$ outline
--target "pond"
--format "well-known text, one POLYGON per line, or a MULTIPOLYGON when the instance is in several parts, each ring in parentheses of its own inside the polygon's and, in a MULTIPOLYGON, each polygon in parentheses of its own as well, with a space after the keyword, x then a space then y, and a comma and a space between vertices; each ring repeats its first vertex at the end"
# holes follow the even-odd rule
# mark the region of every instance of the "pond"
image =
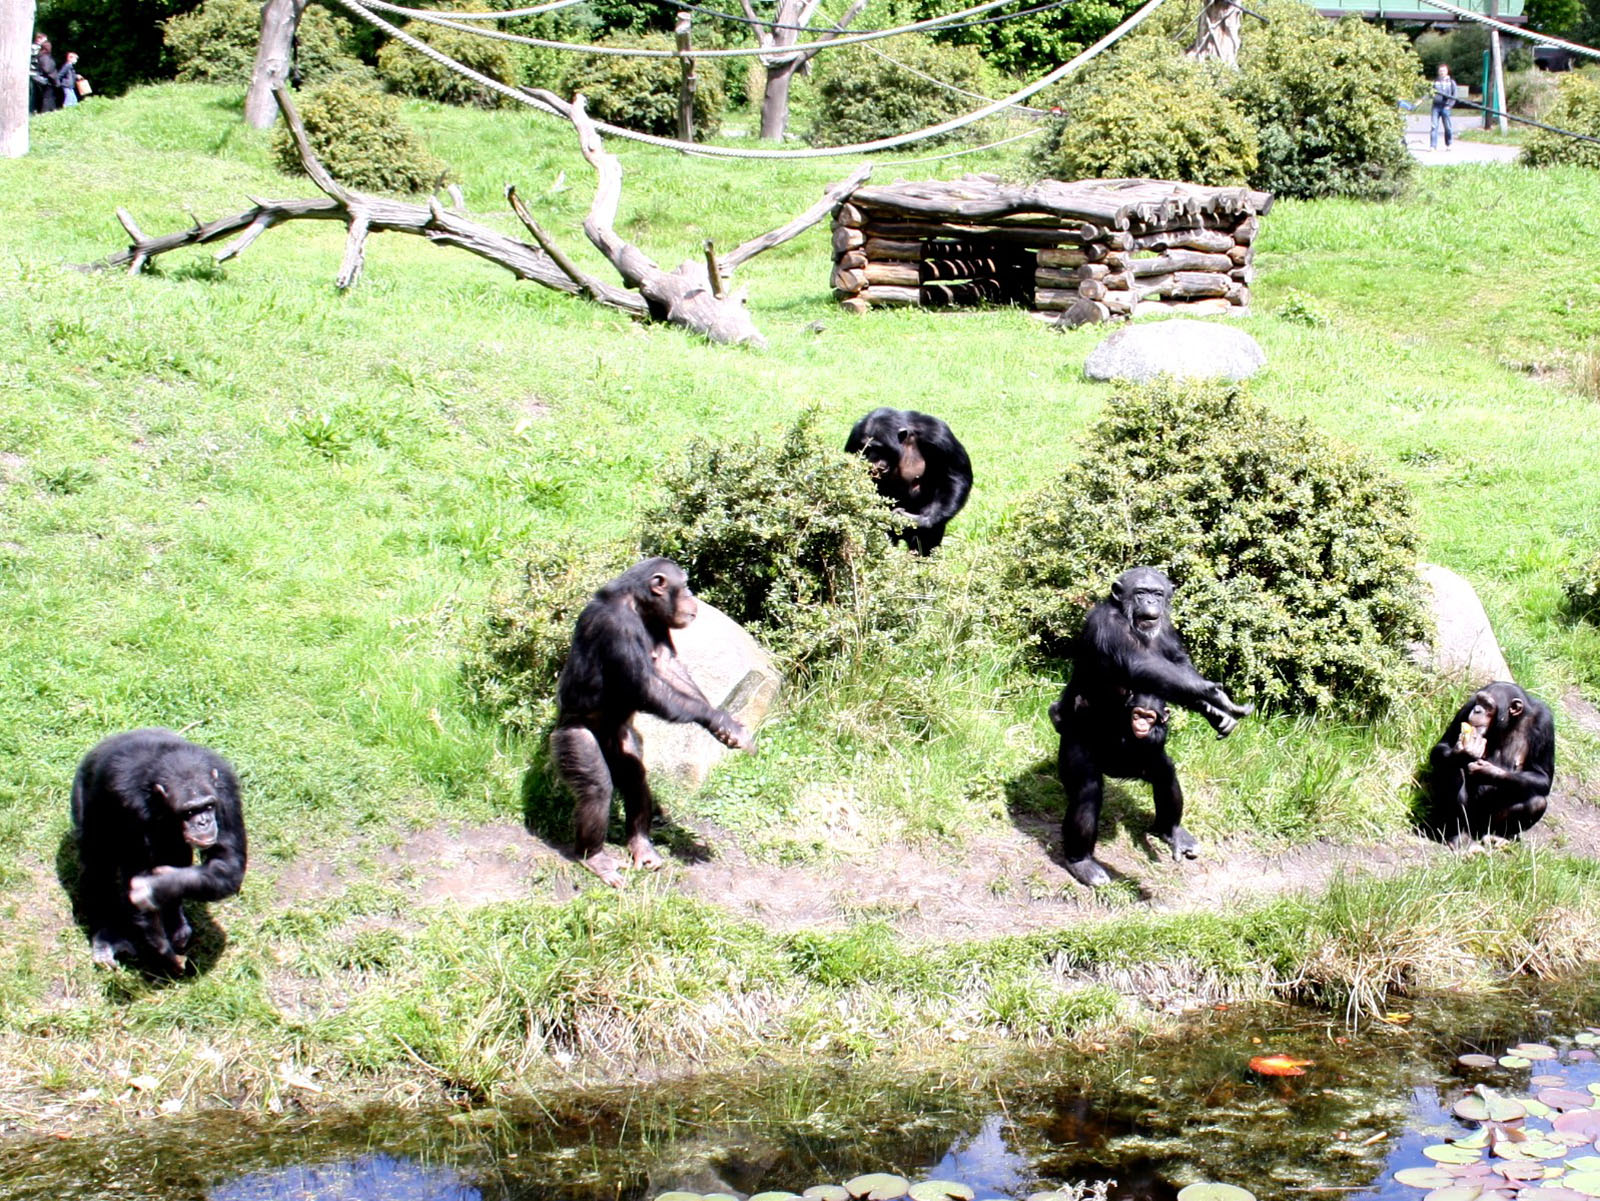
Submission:
POLYGON ((0 1197, 61 1200, 115 1197, 205 1198, 211 1201, 463 1201, 645 1201, 671 1190, 738 1196, 793 1190, 879 1172, 963 1182, 981 1198, 1019 1198, 1061 1186, 1109 1181, 1112 1200, 1168 1201, 1190 1182, 1213 1181, 1242 1186, 1262 1199, 1324 1195, 1361 1201, 1421 1201, 1444 1183, 1452 1187, 1433 1201, 1580 1201, 1600 1194, 1600 1161, 1581 1104, 1588 1084, 1600 1092, 1600 1068, 1588 1046, 1600 1046, 1600 979, 1490 996, 1432 996, 1354 1033, 1330 1016, 1288 1007, 1207 1010, 1174 1037, 1134 1039, 1091 1053, 1043 1050, 985 1066, 895 1079, 870 1066, 825 1064, 654 1086, 549 1096, 511 1108, 437 1111, 374 1109, 334 1116, 265 1118, 223 1112, 199 1118, 154 1120, 99 1139, 18 1137, 0 1143, 0 1197), (1537 1100, 1523 1126, 1496 1127, 1495 1148, 1453 1151, 1455 1177, 1399 1183, 1397 1168, 1441 1169, 1431 1157, 1445 1138, 1467 1139, 1479 1126, 1451 1115, 1459 1100, 1494 1106, 1544 1093, 1566 1100, 1541 1119, 1537 1100), (1537 1148, 1562 1108, 1573 1111, 1559 1156, 1525 1156, 1510 1140, 1537 1148), (1248 1064, 1263 1054, 1310 1060, 1301 1076, 1263 1076, 1248 1064), (1518 1043, 1547 1046, 1555 1058, 1531 1059, 1496 1062, 1518 1043), (1564 1181, 1535 1180, 1568 1162, 1564 1181), (1523 1164, 1505 1178, 1505 1159, 1523 1164), (1491 1057, 1463 1065, 1460 1055, 1491 1057))

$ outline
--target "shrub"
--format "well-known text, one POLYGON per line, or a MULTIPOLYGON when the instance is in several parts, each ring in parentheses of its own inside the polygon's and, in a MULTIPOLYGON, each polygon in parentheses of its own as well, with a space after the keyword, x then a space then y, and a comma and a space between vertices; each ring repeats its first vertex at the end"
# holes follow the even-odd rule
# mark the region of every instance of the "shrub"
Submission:
POLYGON ((1101 66, 1065 95, 1066 121, 1052 129, 1032 164, 1038 174, 1062 179, 1151 177, 1220 186, 1243 184, 1258 166, 1255 130, 1218 86, 1218 66, 1188 59, 1173 42, 1146 38, 1107 58, 1101 66))
MULTIPOLYGON (((166 53, 178 81, 242 84, 251 80, 261 30, 261 6, 258 0, 206 0, 199 8, 164 22, 163 33, 166 53)), ((301 80, 308 83, 328 80, 348 72, 363 72, 362 64, 346 49, 353 33, 349 22, 312 3, 304 10, 297 28, 296 66, 301 80)))
POLYGON ((1555 100, 1559 87, 1559 78, 1551 72, 1535 69, 1531 69, 1506 75, 1506 110, 1516 115, 1542 120, 1555 100))
POLYGON ((1600 620, 1600 552, 1589 558, 1578 567, 1575 574, 1566 581, 1564 588, 1567 612, 1575 619, 1594 621, 1600 620))
POLYGON ((1406 675, 1404 645, 1423 631, 1423 617, 1415 569, 1417 539, 1412 504, 1405 491, 1357 454, 1323 437, 1304 423, 1285 422, 1235 388, 1166 382, 1120 395, 1089 436, 1081 461, 1024 505, 1002 548, 999 596, 1009 607, 1008 625, 1050 657, 1065 658, 1088 605, 1106 596, 1112 579, 1129 567, 1147 563, 1165 569, 1177 585, 1174 618, 1201 673, 1225 682, 1231 692, 1293 709, 1363 712, 1394 699, 1406 675))
MULTIPOLYGON (((588 55, 577 58, 566 79, 565 90, 586 96, 588 113, 598 119, 633 130, 664 136, 676 135, 681 66, 671 59, 588 55)), ((719 128, 726 106, 720 65, 704 59, 697 66, 698 81, 692 109, 697 135, 712 134, 719 128)), ((599 45, 634 46, 657 50, 674 48, 673 39, 662 34, 635 38, 611 37, 602 40, 599 45)))
MULTIPOLYGON (((1473 24, 1445 33, 1429 31, 1418 37, 1414 45, 1427 81, 1433 80, 1440 62, 1448 64, 1452 76, 1463 87, 1478 87, 1483 73, 1483 55, 1490 49, 1490 33, 1486 27, 1473 24)), ((1532 52, 1513 39, 1503 39, 1502 44, 1504 57, 1503 66, 1507 72, 1523 70, 1532 67, 1532 52)))
MULTIPOLYGON (((401 119, 398 101, 373 89, 339 79, 302 93, 296 104, 313 149, 336 180, 354 188, 399 193, 431 191, 446 175, 444 166, 425 151, 401 119)), ((274 135, 273 153, 280 168, 295 175, 303 172, 298 153, 288 129, 280 124, 274 135)))
MULTIPOLYGON (((1139 0, 1078 0, 1070 5, 1030 15, 1018 14, 1015 19, 960 25, 948 31, 934 31, 932 35, 939 43, 975 47, 986 62, 1001 72, 1033 78, 1070 59, 1111 30, 1137 7, 1139 0)), ((908 14, 918 19, 934 18, 951 10, 940 0, 917 0, 908 14)), ((1187 23, 1192 27, 1192 12, 1187 23)))
POLYGON ((1280 195, 1306 198, 1328 196, 1376 198, 1395 194, 1415 167, 1403 140, 1403 122, 1396 102, 1419 91, 1419 60, 1404 40, 1353 17, 1332 23, 1299 0, 1265 0, 1270 26, 1250 29, 1242 45, 1239 74, 1229 91, 1257 130, 1259 161, 1251 183, 1280 195))
MULTIPOLYGON (((377 71, 388 90, 444 103, 492 108, 508 101, 498 93, 443 66, 398 39, 383 46, 378 55, 377 71)), ((513 84, 521 78, 516 60, 507 43, 416 21, 406 31, 451 58, 500 83, 513 84)))
MULTIPOLYGON (((1556 97, 1545 118, 1547 125, 1600 138, 1600 82, 1586 73, 1571 73, 1561 80, 1556 97)), ((1525 144, 1521 158, 1524 164, 1537 167, 1564 164, 1600 168, 1600 145, 1566 137, 1549 131, 1535 129, 1525 144)))
MULTIPOLYGON (((817 145, 842 145, 890 136, 936 124, 979 107, 982 102, 949 90, 895 64, 865 46, 851 46, 824 54, 814 61, 818 112, 808 136, 817 145)), ((976 47, 942 46, 923 36, 908 35, 893 40, 893 58, 920 73, 972 92, 992 96, 995 78, 976 47)))

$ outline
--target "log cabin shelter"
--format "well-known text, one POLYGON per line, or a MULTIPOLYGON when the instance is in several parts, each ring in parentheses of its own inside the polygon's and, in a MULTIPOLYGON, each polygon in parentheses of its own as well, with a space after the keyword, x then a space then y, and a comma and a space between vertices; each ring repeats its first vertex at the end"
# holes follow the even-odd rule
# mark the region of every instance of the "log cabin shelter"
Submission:
POLYGON ((1253 242, 1273 195, 1243 187, 1212 187, 1153 179, 1107 179, 1016 184, 985 173, 949 180, 858 187, 835 211, 832 286, 840 306, 856 312, 895 306, 937 307, 1000 304, 1060 315, 1065 324, 1076 325, 1160 310, 1236 313, 1248 310, 1253 272, 1253 242))

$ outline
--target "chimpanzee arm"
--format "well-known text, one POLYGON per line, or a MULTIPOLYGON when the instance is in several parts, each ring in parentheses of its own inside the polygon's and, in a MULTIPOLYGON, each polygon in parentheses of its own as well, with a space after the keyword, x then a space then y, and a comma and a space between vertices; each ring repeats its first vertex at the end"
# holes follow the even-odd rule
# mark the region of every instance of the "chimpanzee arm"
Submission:
POLYGON ((965 506, 972 484, 972 471, 969 455, 943 423, 929 422, 917 429, 918 441, 929 462, 929 474, 939 477, 940 484, 935 494, 915 520, 918 528, 927 528, 947 522, 965 506))
POLYGON ((748 731, 728 713, 711 705, 668 649, 666 657, 672 660, 681 676, 682 683, 662 673, 655 646, 640 624, 636 631, 603 645, 602 652, 607 708, 644 712, 670 722, 699 724, 725 745, 749 750, 754 746, 748 731))
POLYGON ((1547 707, 1530 699, 1529 706, 1522 720, 1529 723, 1525 755, 1521 769, 1500 765, 1491 758, 1474 760, 1465 767, 1471 777, 1492 780, 1498 790, 1519 792, 1528 797, 1548 795, 1553 781, 1554 761, 1554 740, 1553 723, 1547 707))
POLYGON ((1171 629, 1160 631, 1148 649, 1136 640, 1117 611, 1109 605, 1097 605, 1089 613, 1083 634, 1096 657, 1109 667, 1117 680, 1134 691, 1152 693, 1170 702, 1201 712, 1237 708, 1221 685, 1205 679, 1193 666, 1171 629))
POLYGON ((1447 725, 1442 736, 1430 751, 1430 765, 1434 772, 1451 768, 1460 768, 1473 757, 1460 747, 1460 729, 1466 722, 1474 703, 1470 698, 1456 713, 1447 725))
POLYGON ((202 862, 197 866, 182 867, 159 865, 148 874, 134 877, 130 884, 130 900, 138 909, 149 910, 187 899, 198 901, 216 901, 235 895, 240 889, 246 866, 246 847, 242 821, 223 821, 219 814, 219 834, 216 844, 202 853, 202 862))

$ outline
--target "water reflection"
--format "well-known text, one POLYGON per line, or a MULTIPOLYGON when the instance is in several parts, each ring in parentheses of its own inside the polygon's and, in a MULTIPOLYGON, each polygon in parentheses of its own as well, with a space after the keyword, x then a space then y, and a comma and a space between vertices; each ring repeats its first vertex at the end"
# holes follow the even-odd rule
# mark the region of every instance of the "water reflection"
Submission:
POLYGON ((206 1201, 483 1201, 483 1193, 464 1182, 457 1170, 429 1166, 383 1154, 372 1154, 345 1161, 304 1166, 298 1165, 249 1173, 208 1192, 206 1201))
POLYGON ((1010 1128, 1009 1118, 1004 1113, 996 1113, 986 1118, 975 1134, 958 1141, 924 1173, 929 1178, 957 1181, 968 1184, 978 1193, 979 1201, 987 1197, 1020 1195, 1033 1179, 1032 1167, 1028 1157, 1009 1143, 1007 1135, 1010 1128))

